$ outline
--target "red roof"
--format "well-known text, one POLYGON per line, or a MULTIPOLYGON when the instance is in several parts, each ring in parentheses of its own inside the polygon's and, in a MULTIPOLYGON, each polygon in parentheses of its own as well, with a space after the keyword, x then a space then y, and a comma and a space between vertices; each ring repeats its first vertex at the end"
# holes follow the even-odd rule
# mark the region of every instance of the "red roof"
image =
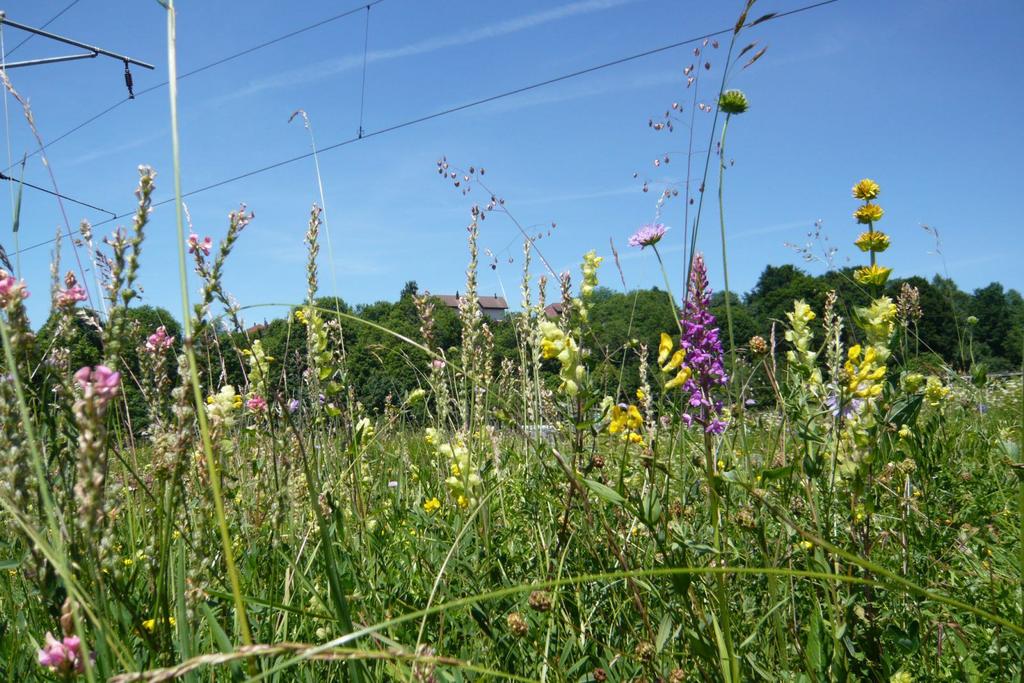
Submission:
MULTIPOLYGON (((478 296, 479 306, 484 309, 508 310, 508 306, 506 300, 502 297, 492 296, 478 296)), ((451 308, 459 308, 462 297, 459 294, 453 295, 442 294, 440 295, 432 295, 441 300, 447 306, 451 308)))

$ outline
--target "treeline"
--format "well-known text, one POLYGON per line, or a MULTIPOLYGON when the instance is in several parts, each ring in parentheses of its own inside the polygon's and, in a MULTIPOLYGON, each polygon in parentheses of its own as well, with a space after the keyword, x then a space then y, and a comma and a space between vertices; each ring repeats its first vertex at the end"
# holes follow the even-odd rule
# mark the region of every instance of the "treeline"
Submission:
MULTIPOLYGON (((934 368, 943 364, 962 372, 984 367, 988 373, 1020 369, 1024 342, 1024 297, 996 282, 967 294, 951 280, 937 276, 929 281, 918 276, 889 282, 885 293, 897 300, 906 285, 915 288, 921 318, 910 331, 911 343, 901 351, 902 361, 934 368)), ((426 353, 396 338, 393 333, 421 342, 421 322, 414 300, 417 284, 409 281, 395 300, 355 306, 330 297, 316 300, 326 319, 335 318, 342 331, 346 389, 369 409, 380 410, 389 400, 397 402, 423 383, 430 358, 426 353)), ((641 345, 646 345, 655 356, 661 331, 675 334, 677 327, 666 293, 656 288, 622 293, 600 287, 594 294, 583 344, 592 351, 587 364, 604 380, 610 394, 632 395, 638 385, 641 345)), ((734 339, 741 361, 750 338, 756 335, 770 341, 774 323, 779 351, 786 350, 783 335, 785 316, 796 299, 804 299, 820 314, 829 290, 837 291, 841 314, 849 320, 855 307, 869 304, 870 294, 854 283, 849 269, 813 276, 792 265, 766 267, 751 292, 731 298, 734 339)), ((271 391, 286 398, 299 394, 307 364, 306 328, 291 315, 254 326, 247 331, 223 330, 213 339, 200 343, 208 384, 244 384, 244 357, 237 352, 258 339, 273 359, 271 391)), ((97 318, 83 311, 74 330, 55 341, 52 319, 40 330, 38 347, 42 352, 58 343, 69 351, 70 368, 96 364, 102 356, 97 318)), ((434 300, 433 313, 433 343, 457 361, 462 329, 457 312, 434 300)), ((161 324, 180 342, 180 325, 168 311, 144 305, 131 310, 130 323, 139 342, 161 324)), ((514 312, 502 322, 491 322, 493 367, 499 369, 503 360, 520 361, 514 312)), ((716 293, 712 307, 722 327, 722 339, 729 348, 724 295, 716 293)), ((129 415, 142 420, 141 393, 130 388, 126 392, 129 415)), ((127 349, 124 356, 129 379, 137 369, 137 350, 127 349)))

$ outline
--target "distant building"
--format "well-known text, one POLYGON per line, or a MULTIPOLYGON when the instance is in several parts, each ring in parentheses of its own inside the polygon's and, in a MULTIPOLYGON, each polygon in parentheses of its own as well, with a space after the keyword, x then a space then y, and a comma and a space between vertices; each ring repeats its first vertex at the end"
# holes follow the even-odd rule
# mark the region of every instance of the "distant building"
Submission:
MULTIPOLYGON (((504 319, 508 306, 506 300, 502 297, 496 295, 492 297, 488 296, 478 296, 478 299, 482 314, 489 319, 496 321, 500 321, 504 319)), ((433 295, 444 303, 446 307, 457 310, 460 308, 461 296, 457 291, 454 295, 433 295)))
POLYGON ((564 307, 562 302, 555 302, 545 307, 544 312, 546 317, 550 319, 553 318, 557 318, 561 316, 564 307))

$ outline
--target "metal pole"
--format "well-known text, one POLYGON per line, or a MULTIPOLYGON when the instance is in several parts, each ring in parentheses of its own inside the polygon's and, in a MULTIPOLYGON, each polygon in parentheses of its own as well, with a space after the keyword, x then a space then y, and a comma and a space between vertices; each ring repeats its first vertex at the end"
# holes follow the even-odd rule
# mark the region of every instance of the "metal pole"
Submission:
POLYGON ((14 28, 28 32, 60 42, 78 47, 99 54, 114 58, 120 61, 136 65, 150 70, 155 69, 153 65, 116 53, 68 38, 46 31, 32 27, 9 20, 3 12, 0 12, 0 23, 9 25, 14 28))
POLYGON ((49 64, 96 57, 98 54, 97 52, 87 53, 38 59, 7 63, 3 66, 7 69, 30 66, 49 64))

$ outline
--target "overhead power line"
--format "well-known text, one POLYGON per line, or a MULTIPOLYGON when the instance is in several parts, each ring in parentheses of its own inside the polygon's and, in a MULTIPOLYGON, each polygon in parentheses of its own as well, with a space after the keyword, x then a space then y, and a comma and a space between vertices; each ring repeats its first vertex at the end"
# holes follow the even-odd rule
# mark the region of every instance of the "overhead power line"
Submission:
MULTIPOLYGON (((43 30, 82 0, 73 0, 59 12, 40 26, 43 30)), ((36 34, 30 34, 6 53, 8 57, 33 38, 36 34)))
POLYGON ((0 171, 0 180, 8 181, 12 183, 20 184, 35 190, 43 192, 67 201, 104 213, 108 214, 112 217, 112 221, 118 216, 113 212, 76 199, 67 195, 30 183, 26 181, 11 177, 0 171))
MULTIPOLYGON (((726 28, 623 57, 582 69, 451 107, 429 114, 369 132, 318 149, 316 153, 321 154, 359 142, 509 97, 612 67, 726 34, 733 31, 734 26, 726 28)), ((314 152, 309 152, 278 161, 183 193, 182 197, 188 197, 279 168, 314 156, 314 152)), ((823 0, 815 3, 775 14, 773 20, 802 13, 835 3, 840 0, 823 0)), ((133 215, 134 209, 94 224, 94 228, 133 215)), ((52 243, 56 240, 52 238, 23 248, 18 254, 52 243)), ((174 196, 151 204, 155 207, 176 201, 174 196)))
MULTIPOLYGON (((330 23, 365 10, 384 1, 385 0, 371 0, 370 2, 332 16, 328 17, 306 26, 268 40, 183 73, 178 76, 178 82, 185 79, 257 51, 323 26, 330 23)), ((132 99, 130 96, 125 98, 113 104, 62 133, 46 144, 46 148, 51 148, 58 143, 98 120, 106 116, 132 99)), ((135 98, 163 88, 169 84, 166 80, 149 87, 139 90, 134 93, 135 98)), ((38 148, 27 155, 29 159, 43 150, 38 148)), ((3 170, 8 173, 13 166, 3 170)))

